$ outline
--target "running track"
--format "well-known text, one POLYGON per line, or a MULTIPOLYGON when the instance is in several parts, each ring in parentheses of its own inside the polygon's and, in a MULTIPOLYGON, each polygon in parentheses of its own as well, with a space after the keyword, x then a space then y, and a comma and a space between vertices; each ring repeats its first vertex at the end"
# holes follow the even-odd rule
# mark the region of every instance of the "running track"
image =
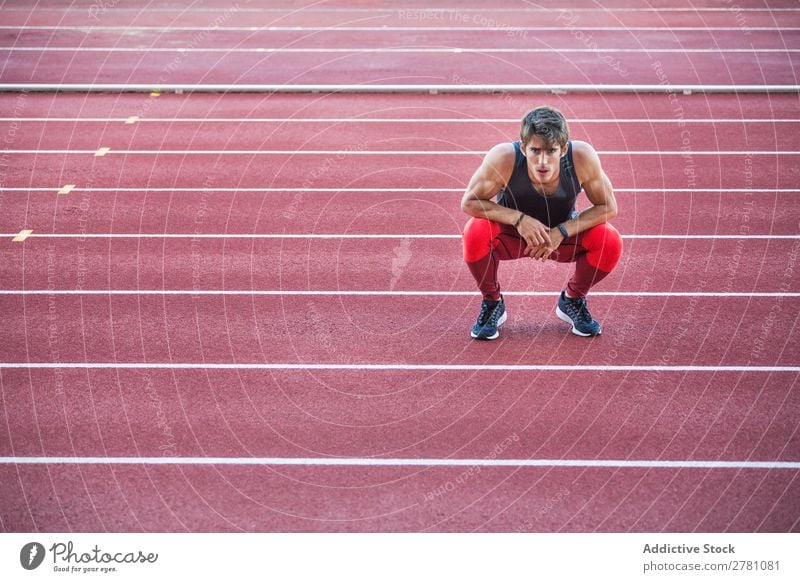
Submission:
MULTIPOLYGON (((11 531, 800 531, 800 397, 798 387, 800 109, 796 93, 528 95, 335 95, 315 94, 0 93, 4 147, 0 168, 0 303, 6 338, 0 349, 0 525, 11 531), (460 258, 460 193, 488 146, 514 137, 522 113, 543 100, 565 111, 574 137, 595 145, 617 192, 626 253, 616 272, 599 286, 590 303, 605 335, 589 340, 572 336, 552 312, 568 269, 519 261, 501 267, 510 315, 499 342, 470 342, 467 331, 478 307, 473 283, 460 258)), ((590 84, 796 85, 800 17, 792 2, 717 4, 624 2, 578 9, 503 2, 491 14, 478 3, 429 9, 410 0, 402 10, 379 10, 341 1, 289 8, 243 1, 229 11, 212 1, 152 8, 141 2, 100 9, 91 3, 1 4, 0 83, 286 84, 590 84)))

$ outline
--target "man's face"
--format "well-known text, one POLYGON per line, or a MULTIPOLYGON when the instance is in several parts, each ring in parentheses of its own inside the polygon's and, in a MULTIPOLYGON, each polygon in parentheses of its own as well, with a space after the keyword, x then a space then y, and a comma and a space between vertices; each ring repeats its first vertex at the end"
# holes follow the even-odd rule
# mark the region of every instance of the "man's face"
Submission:
POLYGON ((559 178, 560 160, 566 150, 557 144, 546 144, 543 139, 539 136, 534 135, 526 145, 523 152, 527 159, 528 171, 531 178, 536 182, 547 184, 559 178))

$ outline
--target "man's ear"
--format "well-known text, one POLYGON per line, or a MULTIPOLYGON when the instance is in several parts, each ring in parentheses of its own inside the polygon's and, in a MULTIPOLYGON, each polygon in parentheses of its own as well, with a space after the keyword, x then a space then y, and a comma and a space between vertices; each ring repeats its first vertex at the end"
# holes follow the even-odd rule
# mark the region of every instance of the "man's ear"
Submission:
POLYGON ((562 152, 560 157, 562 158, 566 156, 568 152, 569 148, 569 142, 568 142, 563 146, 562 147, 562 152))

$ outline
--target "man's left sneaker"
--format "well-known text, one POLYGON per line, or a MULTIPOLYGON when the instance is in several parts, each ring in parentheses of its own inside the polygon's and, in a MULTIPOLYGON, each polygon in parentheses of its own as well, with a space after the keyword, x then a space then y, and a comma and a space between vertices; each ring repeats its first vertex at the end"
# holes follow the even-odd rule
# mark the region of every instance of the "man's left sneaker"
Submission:
POLYGON ((499 338, 499 333, 498 329, 507 319, 503 296, 501 295, 498 301, 483 300, 481 306, 479 315, 471 330, 471 337, 476 339, 485 340, 493 340, 499 338))
POLYGON ((592 317, 588 310, 586 299, 585 297, 577 298, 571 298, 567 297, 565 291, 562 291, 556 309, 556 313, 559 318, 564 321, 572 324, 572 333, 584 337, 599 335, 601 334, 601 325, 596 321, 592 317))

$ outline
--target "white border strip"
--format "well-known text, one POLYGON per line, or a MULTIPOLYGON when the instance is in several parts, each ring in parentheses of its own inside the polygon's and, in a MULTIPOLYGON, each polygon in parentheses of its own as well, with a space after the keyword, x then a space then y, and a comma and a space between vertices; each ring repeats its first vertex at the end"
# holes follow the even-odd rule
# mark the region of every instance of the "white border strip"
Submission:
MULTIPOLYGON (((78 238, 82 239, 91 238, 104 239, 109 238, 120 239, 125 238, 142 239, 147 238, 162 239, 462 239, 462 234, 317 234, 239 233, 53 233, 31 232, 26 238, 78 238)), ((623 234, 622 239, 697 240, 726 239, 739 240, 789 240, 800 239, 800 235, 682 235, 678 234, 668 235, 623 234)), ((14 233, 0 233, 0 238, 9 238, 17 236, 19 232, 14 233)))
MULTIPOLYGON (((116 155, 259 155, 324 156, 328 155, 343 156, 396 156, 400 155, 413 156, 437 156, 486 155, 486 150, 337 150, 314 150, 306 149, 284 150, 238 150, 234 149, 218 150, 127 150, 108 148, 101 148, 103 157, 116 155)), ((624 156, 642 155, 671 156, 712 155, 716 156, 731 155, 744 155, 748 156, 763 155, 800 155, 800 151, 796 150, 719 151, 693 150, 604 150, 596 153, 607 156, 615 155, 624 156)), ((1 151, 6 154, 37 155, 43 154, 72 155, 96 155, 99 150, 55 149, 40 149, 36 150, 22 149, 5 149, 1 151)))
POLYGON ((620 460, 590 459, 507 459, 407 458, 381 458, 375 457, 359 458, 326 457, 318 458, 261 457, 49 457, 0 457, 0 464, 15 464, 124 465, 246 465, 269 466, 352 466, 375 467, 457 467, 472 466, 521 468, 529 467, 612 468, 723 469, 800 470, 800 462, 788 461, 723 461, 701 460, 638 460, 624 459, 620 460))
MULTIPOLYGON (((217 290, 145 289, 16 289, 0 289, 0 295, 16 296, 20 295, 35 296, 75 295, 80 296, 98 295, 103 296, 119 295, 124 296, 136 295, 175 296, 280 296, 284 297, 305 296, 354 296, 387 297, 407 296, 424 297, 435 296, 447 297, 474 296, 478 295, 478 291, 435 291, 419 290, 415 291, 327 290, 233 290, 229 289, 217 290)), ((604 296, 611 297, 700 297, 731 298, 800 297, 800 292, 639 292, 635 291, 625 292, 621 291, 613 292, 592 291, 592 297, 604 296)), ((559 290, 549 292, 523 291, 503 291, 504 296, 547 297, 559 296, 559 290)))
POLYGON ((172 47, 82 47, 0 46, 0 52, 37 52, 108 53, 217 53, 228 54, 251 53, 290 54, 323 54, 334 53, 357 54, 418 54, 507 54, 511 53, 548 54, 594 53, 647 54, 655 53, 678 54, 696 53, 701 54, 742 53, 754 54, 759 53, 799 53, 800 49, 788 48, 700 48, 696 49, 684 48, 616 48, 612 47, 582 48, 533 48, 529 47, 513 48, 432 47, 384 48, 355 47, 347 48, 294 48, 272 47, 198 47, 192 48, 172 47))
POLYGON ((440 364, 374 364, 256 363, 219 363, 107 362, 0 362, 0 368, 17 369, 132 369, 239 370, 332 370, 385 371, 395 370, 410 371, 548 371, 571 372, 586 371, 655 372, 740 372, 755 373, 800 372, 800 366, 703 366, 681 365, 670 366, 660 365, 562 365, 440 364))
MULTIPOLYGON (((233 118, 208 117, 179 118, 154 117, 150 118, 137 118, 135 123, 278 123, 282 124, 297 123, 494 123, 520 123, 520 119, 510 118, 345 118, 233 118)), ((711 124, 728 123, 745 124, 764 123, 768 124, 783 123, 800 123, 800 118, 775 119, 771 118, 757 118, 737 119, 733 118, 715 119, 685 119, 677 118, 668 118, 651 119, 643 118, 617 119, 610 118, 604 119, 570 118, 569 124, 607 123, 614 124, 624 123, 661 124, 684 124, 688 123, 711 124)), ((79 122, 110 123, 114 122, 125 123, 130 118, 46 117, 0 117, 0 122, 79 122)))
POLYGON ((264 84, 140 84, 112 83, 98 84, 47 83, 0 83, 0 92, 170 92, 180 93, 203 92, 226 93, 248 92, 289 93, 400 93, 420 94, 455 93, 460 94, 471 93, 554 93, 558 94, 573 93, 685 93, 800 93, 800 85, 678 85, 656 84, 518 84, 514 85, 496 84, 472 84, 468 85, 450 84, 431 85, 415 84, 264 84))

